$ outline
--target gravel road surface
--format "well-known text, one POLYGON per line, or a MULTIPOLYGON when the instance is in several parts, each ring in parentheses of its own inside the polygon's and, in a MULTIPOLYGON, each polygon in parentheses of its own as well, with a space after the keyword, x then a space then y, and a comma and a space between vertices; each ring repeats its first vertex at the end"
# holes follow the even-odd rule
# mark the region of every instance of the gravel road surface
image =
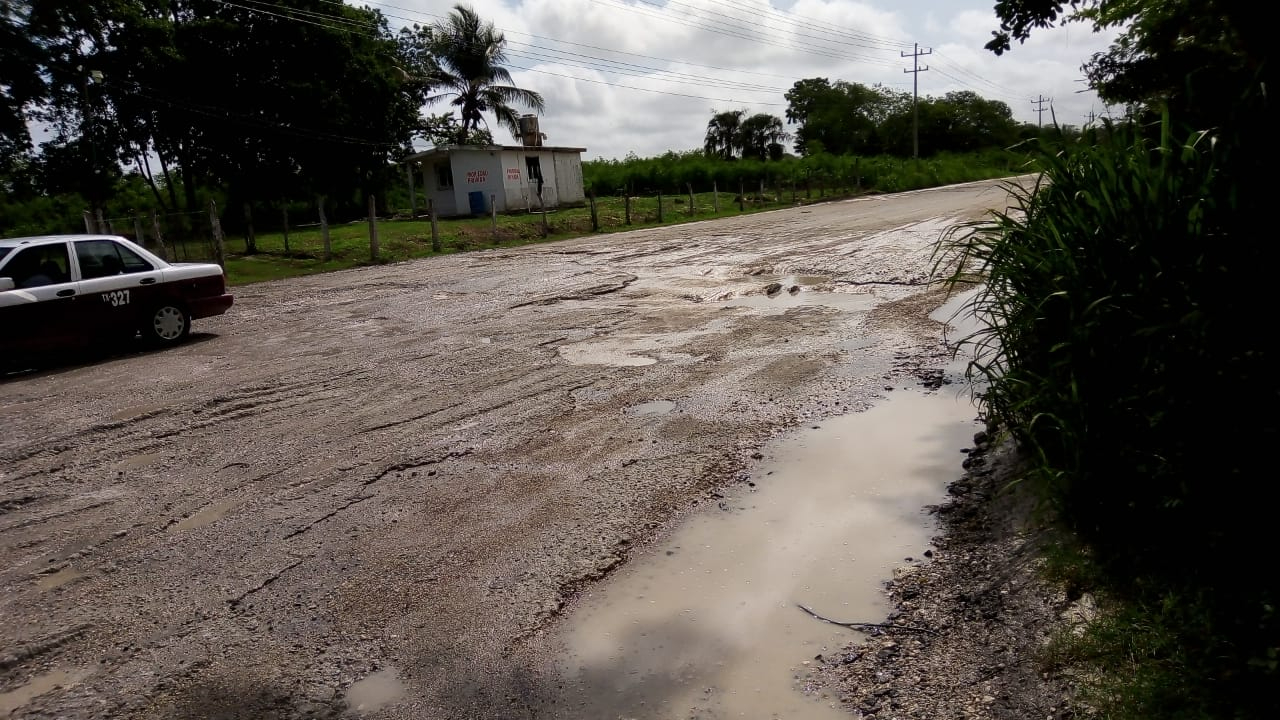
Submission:
POLYGON ((0 384, 0 674, 0 718, 268 718, 373 716, 389 718, 525 718, 553 716, 556 685, 543 655, 573 598, 726 484, 747 480, 760 442, 796 423, 868 407, 892 385, 913 382, 947 362, 940 324, 926 317, 944 298, 926 285, 933 242, 953 223, 1006 203, 999 183, 981 183, 510 249, 476 252, 238 288, 236 306, 223 318, 199 321, 189 344, 163 352, 134 354, 9 377, 0 384))

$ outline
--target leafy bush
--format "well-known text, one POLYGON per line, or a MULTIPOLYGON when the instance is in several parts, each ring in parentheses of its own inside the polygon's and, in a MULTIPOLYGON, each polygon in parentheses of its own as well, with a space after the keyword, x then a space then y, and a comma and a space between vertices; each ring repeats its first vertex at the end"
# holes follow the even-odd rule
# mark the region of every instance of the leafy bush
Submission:
POLYGON ((1274 610, 1280 579, 1270 571, 1240 567, 1268 545, 1273 508, 1258 498, 1272 472, 1267 454, 1278 436, 1274 408, 1251 409, 1251 401, 1274 402, 1278 396, 1272 343, 1258 322, 1265 300, 1258 273, 1274 267, 1277 253, 1271 239, 1247 228, 1259 217, 1241 203, 1250 196, 1242 175, 1226 171, 1223 157, 1233 146, 1206 132, 1192 132, 1184 143, 1172 142, 1167 117, 1158 143, 1115 127, 1095 145, 1082 144, 1040 156, 1045 175, 1030 187, 1012 185, 1014 207, 951 237, 942 260, 954 271, 953 281, 986 281, 974 307, 990 328, 969 339, 981 350, 970 371, 990 383, 983 397, 985 414, 1003 422, 1036 459, 1031 482, 1094 551, 1113 591, 1137 605, 1162 608, 1159 620, 1178 641, 1179 666, 1192 668, 1199 706, 1180 716, 1277 717, 1280 701, 1265 689, 1276 681, 1280 630, 1274 610))

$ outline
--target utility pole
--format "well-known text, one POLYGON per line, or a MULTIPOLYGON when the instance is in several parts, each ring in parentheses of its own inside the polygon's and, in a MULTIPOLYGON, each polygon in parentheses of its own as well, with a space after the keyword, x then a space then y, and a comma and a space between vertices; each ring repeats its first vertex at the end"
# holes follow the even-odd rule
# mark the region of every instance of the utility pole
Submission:
POLYGON ((1045 98, 1041 94, 1037 99, 1030 102, 1038 107, 1034 111, 1038 113, 1038 128, 1042 128, 1042 115, 1045 110, 1044 105, 1046 103, 1052 103, 1051 99, 1045 98))
POLYGON ((912 57, 914 66, 910 69, 904 69, 904 73, 913 73, 913 157, 918 159, 919 155, 918 130, 918 82, 919 72, 928 71, 928 66, 920 67, 918 61, 919 57, 933 53, 931 48, 924 51, 919 50, 919 44, 915 42, 913 52, 909 54, 904 51, 900 53, 902 57, 912 57))

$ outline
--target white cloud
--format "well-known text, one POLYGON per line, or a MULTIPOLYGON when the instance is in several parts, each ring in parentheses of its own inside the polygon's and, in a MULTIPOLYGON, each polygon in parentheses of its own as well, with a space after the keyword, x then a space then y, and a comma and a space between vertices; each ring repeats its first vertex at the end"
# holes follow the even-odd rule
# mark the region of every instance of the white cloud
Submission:
MULTIPOLYGON (((1086 113, 1103 107, 1081 81, 1080 65, 1090 56, 1108 46, 1113 34, 1095 35, 1083 24, 1036 32, 1028 42, 999 58, 982 48, 998 24, 988 0, 897 2, 889 0, 670 0, 657 6, 641 0, 476 0, 471 6, 507 33, 512 74, 520 86, 542 92, 548 106, 540 124, 552 144, 588 147, 587 157, 621 157, 631 150, 643 156, 700 147, 710 111, 738 108, 784 116, 786 90, 798 79, 818 76, 910 90, 909 60, 899 54, 916 42, 934 53, 921 58, 920 91, 922 95, 968 89, 1009 104, 1018 120, 1036 121, 1032 100, 1040 95, 1051 98, 1060 123, 1081 124, 1086 113)), ((427 24, 448 13, 454 3, 446 0, 384 0, 402 9, 362 0, 390 15, 393 26, 412 20, 427 24)), ((505 132, 495 131, 495 138, 505 142, 505 132)))

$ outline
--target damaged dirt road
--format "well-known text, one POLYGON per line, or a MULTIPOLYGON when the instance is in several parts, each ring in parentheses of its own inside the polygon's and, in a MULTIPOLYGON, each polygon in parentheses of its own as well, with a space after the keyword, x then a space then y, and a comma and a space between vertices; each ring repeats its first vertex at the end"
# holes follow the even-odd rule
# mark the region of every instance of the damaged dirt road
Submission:
POLYGON ((933 244, 952 223, 1007 204, 1005 191, 994 181, 506 250, 479 252, 240 288, 231 314, 199 323, 192 341, 176 349, 9 378, 0 385, 5 432, 0 438, 0 717, 291 718, 370 713, 389 718, 546 718, 558 686, 539 650, 577 590, 597 580, 721 486, 748 478, 756 448, 773 433, 804 420, 867 408, 890 386, 928 376, 947 361, 941 326, 927 317, 943 296, 925 286, 933 244))

